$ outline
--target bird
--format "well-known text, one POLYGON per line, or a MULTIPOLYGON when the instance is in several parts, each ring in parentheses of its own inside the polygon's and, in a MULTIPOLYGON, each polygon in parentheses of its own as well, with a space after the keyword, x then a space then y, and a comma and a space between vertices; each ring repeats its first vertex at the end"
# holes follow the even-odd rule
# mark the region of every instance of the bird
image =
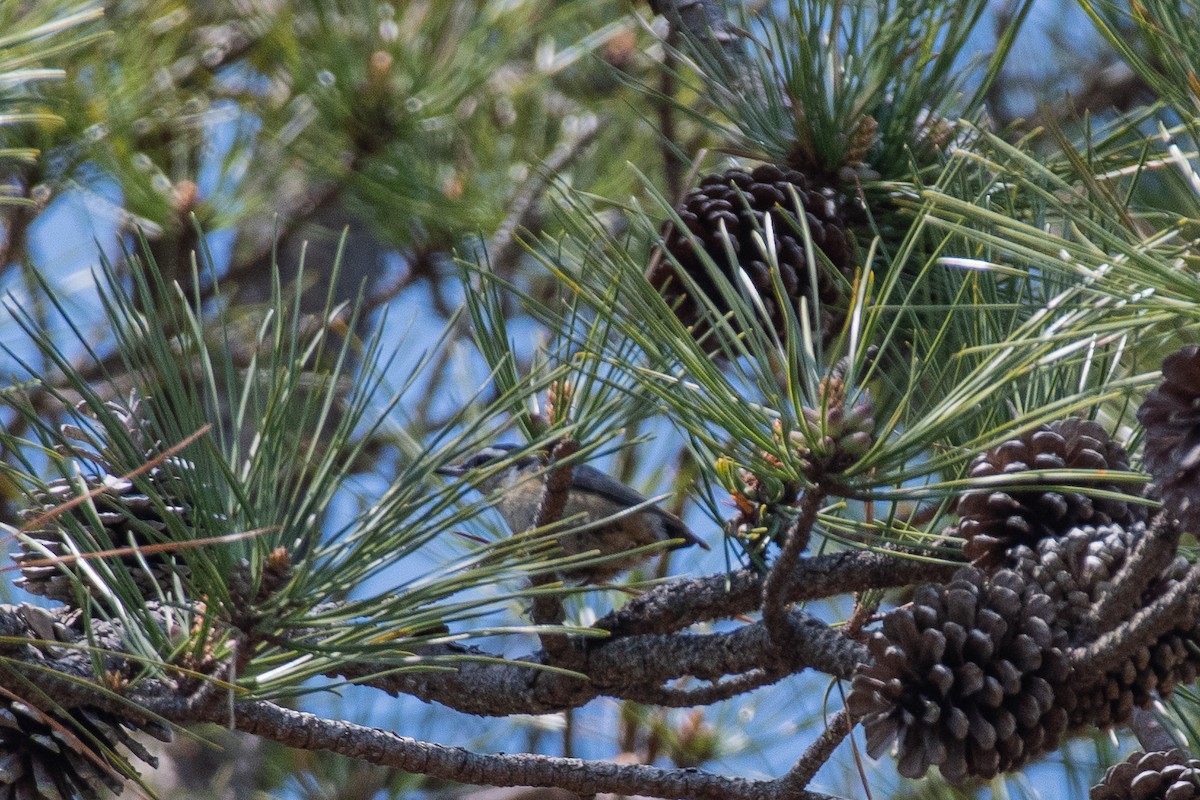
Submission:
MULTIPOLYGON (((635 490, 587 464, 576 464, 571 467, 570 489, 562 518, 577 518, 579 523, 557 537, 564 555, 576 555, 591 551, 612 555, 659 542, 679 540, 672 548, 697 545, 707 550, 709 546, 697 536, 676 516, 653 504, 635 490), (621 514, 632 507, 638 510, 621 514)), ((543 496, 549 461, 545 454, 536 452, 513 458, 504 468, 482 473, 474 483, 476 490, 494 497, 490 502, 515 534, 533 528, 543 496)), ((604 583, 648 558, 652 554, 640 552, 605 560, 601 563, 564 570, 563 577, 580 585, 604 583)), ((514 444, 494 444, 483 448, 461 462, 436 469, 435 473, 444 476, 462 478, 495 463, 510 459, 519 446, 514 444)))

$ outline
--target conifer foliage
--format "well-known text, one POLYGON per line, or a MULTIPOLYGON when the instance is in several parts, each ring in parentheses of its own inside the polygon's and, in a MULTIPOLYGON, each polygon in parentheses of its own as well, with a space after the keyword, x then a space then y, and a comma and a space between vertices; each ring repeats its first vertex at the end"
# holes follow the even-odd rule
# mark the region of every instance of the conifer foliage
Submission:
POLYGON ((477 785, 580 795, 755 800, 908 796, 912 790, 995 791, 1030 767, 1092 775, 1094 800, 1187 800, 1198 795, 1200 636, 1200 253, 1191 233, 1200 214, 1197 3, 1142 0, 1127 13, 1078 0, 1078 8, 1140 84, 1112 113, 997 123, 1032 2, 788 0, 766 3, 503 0, 312 0, 192 4, 153 0, 0 4, 0 525, 12 544, 12 605, 0 605, 0 800, 91 798, 123 791, 182 797, 189 773, 217 776, 209 794, 316 797, 344 784, 365 797, 471 796, 477 785), (87 219, 87 256, 63 243, 87 219), (195 749, 237 732, 221 755, 195 749))

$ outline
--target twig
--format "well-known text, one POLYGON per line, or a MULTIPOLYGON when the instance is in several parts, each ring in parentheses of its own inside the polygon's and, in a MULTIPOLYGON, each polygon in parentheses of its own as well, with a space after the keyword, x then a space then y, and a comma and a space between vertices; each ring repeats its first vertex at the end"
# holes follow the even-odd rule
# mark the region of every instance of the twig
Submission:
POLYGON ((724 73, 725 83, 732 92, 762 91, 743 39, 743 33, 728 20, 723 3, 719 0, 647 0, 651 10, 667 19, 672 34, 682 38, 693 52, 702 51, 717 59, 724 73))
POLYGON ((1132 650, 1156 640, 1183 620, 1194 619, 1194 607, 1197 602, 1197 591, 1200 586, 1200 565, 1192 565, 1184 578, 1149 606, 1138 611, 1125 623, 1092 641, 1089 645, 1072 649, 1068 654, 1071 668, 1097 674, 1114 668, 1126 658, 1132 650))
MULTIPOLYGON (((23 205, 11 205, 5 214, 0 214, 0 276, 10 267, 27 261, 28 230, 37 215, 33 208, 23 205)), ((24 196, 28 188, 36 178, 35 167, 17 168, 9 184, 15 196, 24 196)))
POLYGON ((746 673, 708 686, 692 688, 680 688, 668 687, 648 688, 634 692, 627 692, 624 699, 662 707, 681 708, 697 706, 706 706, 744 694, 777 682, 791 673, 784 671, 771 671, 760 669, 754 669, 746 673))
MULTIPOLYGON (((563 462, 580 449, 577 441, 565 439, 556 444, 551 454, 551 460, 544 479, 544 487, 533 524, 533 529, 541 529, 554 524, 562 518, 569 498, 573 466, 563 462)), ((531 615, 533 622, 538 625, 561 625, 565 618, 565 612, 560 594, 549 592, 535 594, 532 604, 531 615)), ((539 637, 550 664, 565 665, 570 649, 570 642, 564 635, 540 633, 539 637)), ((535 587, 553 583, 556 579, 552 574, 541 573, 530 576, 531 584, 535 587)))
POLYGON ((672 26, 668 34, 663 55, 662 71, 659 88, 660 97, 654 99, 659 125, 658 133, 662 140, 661 151, 662 158, 665 196, 674 204, 682 202, 684 189, 683 182, 683 164, 677 151, 675 110, 676 78, 677 59, 674 50, 678 44, 678 31, 672 26))
POLYGON ((486 248, 492 269, 499 275, 509 275, 515 267, 521 253, 521 245, 518 237, 521 231, 531 226, 538 207, 538 201, 542 198, 551 182, 598 134, 601 126, 599 121, 593 118, 582 123, 582 129, 572 137, 560 143, 541 166, 532 173, 508 204, 509 213, 488 242, 486 248))
POLYGON ((1145 535, 1139 538, 1129 558, 1111 582, 1111 588, 1090 610, 1083 623, 1096 633, 1109 631, 1125 619, 1131 609, 1141 607, 1144 592, 1154 579, 1158 578, 1174 559, 1181 534, 1179 527, 1163 512, 1155 517, 1145 535))
POLYGON ((811 781, 819 769, 831 756, 838 746, 852 730, 852 724, 844 707, 829 722, 821 734, 808 748, 788 773, 777 780, 781 793, 785 797, 799 796, 811 781))
POLYGON ((856 592, 855 597, 855 607, 850 617, 843 628, 843 634, 849 638, 861 641, 866 638, 862 631, 863 627, 871 621, 879 606, 881 598, 880 593, 856 592), (867 600, 868 595, 871 599, 867 600))
MULTIPOLYGON (((166 448, 134 469, 121 476, 121 480, 128 480, 148 472, 183 450, 195 441, 209 432, 214 426, 210 423, 206 423, 201 428, 185 437, 181 441, 166 448)), ((70 500, 54 506, 36 518, 23 525, 22 531, 31 531, 84 503, 89 502, 107 490, 107 486, 100 486, 82 495, 77 495, 70 500)), ((108 555, 106 553, 100 553, 96 556, 108 555)), ((55 561, 64 561, 66 558, 55 561)))
POLYGON ((794 574, 801 554, 807 546, 816 517, 825 495, 823 491, 814 487, 806 491, 801 498, 798 517, 786 530, 783 547, 765 582, 762 601, 764 623, 777 645, 783 646, 787 640, 788 629, 786 625, 788 594, 794 579, 794 574))
POLYGON ((1180 744, 1173 734, 1162 722, 1158 714, 1151 710, 1140 708, 1134 708, 1130 726, 1140 745, 1146 752, 1175 750, 1180 748, 1180 744))

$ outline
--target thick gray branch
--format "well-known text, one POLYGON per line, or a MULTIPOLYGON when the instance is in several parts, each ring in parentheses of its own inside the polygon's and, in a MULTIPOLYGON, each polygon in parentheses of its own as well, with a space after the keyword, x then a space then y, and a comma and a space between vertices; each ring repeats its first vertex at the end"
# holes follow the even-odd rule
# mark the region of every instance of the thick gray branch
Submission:
MULTIPOLYGON (((597 622, 596 627, 621 635, 673 632, 696 623, 729 618, 758 610, 762 599, 764 577, 748 569, 728 574, 720 574, 687 580, 677 580, 649 591, 597 622)), ((947 580, 960 565, 858 550, 805 559, 795 568, 785 598, 792 602, 822 598, 852 592, 947 580)))
MULTIPOLYGON (((722 696, 811 668, 846 679, 866 656, 864 648, 806 614, 788 614, 788 623, 795 631, 788 648, 773 647, 762 623, 746 625, 733 632, 685 636, 674 632, 695 622, 731 617, 757 609, 762 597, 762 577, 747 571, 669 584, 638 598, 605 619, 599 627, 612 633, 608 638, 587 640, 572 668, 588 677, 584 679, 546 670, 544 653, 497 663, 494 656, 457 645, 442 645, 421 650, 420 656, 454 665, 454 670, 393 672, 396 662, 357 663, 343 667, 335 674, 397 694, 408 694, 467 713, 492 716, 520 713, 551 713, 581 706, 599 696, 644 699, 647 691, 671 695, 680 693, 668 685, 676 680, 731 681, 730 686, 698 688, 692 698, 680 694, 677 703, 722 696)), ((786 596, 792 602, 852 590, 886 587, 945 577, 954 566, 857 551, 801 560, 786 596)), ((90 662, 79 653, 78 676, 90 677, 90 662)), ((0 613, 0 628, 17 618, 0 613)), ((113 648, 119 647, 120 637, 113 635, 113 648)))
MULTIPOLYGON (((551 713, 580 706, 599 696, 642 699, 645 689, 684 677, 713 681, 762 669, 781 676, 813 668, 840 678, 849 678, 857 664, 868 658, 866 648, 805 613, 791 613, 792 646, 781 650, 773 645, 763 623, 747 625, 730 633, 696 635, 654 634, 613 639, 584 653, 582 663, 573 666, 589 678, 585 680, 543 669, 544 655, 538 654, 503 663, 483 661, 462 663, 457 670, 385 673, 390 664, 356 664, 338 674, 395 694, 408 694, 467 713, 490 716, 551 713)), ((444 649, 434 654, 484 657, 484 653, 444 649)))
POLYGON ((1101 596, 1100 600, 1090 609, 1085 623, 1095 632, 1108 632, 1124 619, 1128 609, 1140 607, 1142 596, 1147 587, 1166 570, 1176 556, 1181 533, 1179 527, 1165 513, 1160 513, 1150 526, 1145 535, 1138 538, 1133 552, 1112 582, 1112 590, 1101 596))
MULTIPOLYGON (((455 781, 480 785, 557 787, 580 792, 602 792, 672 798, 747 800, 834 800, 813 792, 784 791, 779 783, 712 774, 693 769, 672 769, 526 754, 483 754, 421 741, 384 731, 281 707, 265 701, 230 702, 225 692, 210 692, 185 696, 175 684, 159 679, 144 679, 126 691, 124 701, 84 680, 65 680, 57 670, 64 666, 73 675, 70 663, 30 645, 7 645, 5 669, 0 669, 0 687, 24 687, 26 681, 53 695, 58 708, 95 707, 136 720, 163 719, 176 724, 216 723, 299 749, 334 752, 356 760, 455 781)), ((24 636, 32 632, 20 623, 14 629, 24 636)))
MULTIPOLYGON (((452 645, 421 653, 461 659, 457 671, 401 673, 378 677, 389 665, 359 663, 338 674, 396 694, 408 694, 467 713, 491 716, 518 713, 551 713, 584 705, 599 696, 646 701, 648 692, 670 694, 663 684, 685 677, 712 680, 764 670, 777 679, 810 667, 846 679, 857 663, 866 660, 865 649, 806 614, 791 614, 796 638, 782 653, 771 647, 762 624, 749 625, 732 633, 689 636, 667 635, 697 622, 728 618, 759 609, 763 591, 763 576, 747 571, 669 583, 635 599, 596 625, 614 635, 604 639, 589 639, 581 661, 571 667, 589 676, 587 682, 543 669, 545 658, 541 653, 502 663, 469 662, 469 656, 490 657, 484 653, 452 645)), ((785 597, 792 602, 851 591, 898 586, 950 577, 956 565, 861 551, 850 551, 800 561, 785 597)))
POLYGON ((1126 622, 1084 646, 1074 648, 1068 653, 1072 668, 1086 674, 1099 675, 1118 666, 1133 650, 1158 639, 1179 624, 1180 620, 1194 619, 1197 605, 1200 601, 1200 564, 1193 564, 1185 577, 1149 606, 1139 610, 1126 622))
MULTIPOLYGON (((612 635, 580 649, 582 678, 543 669, 541 654, 502 663, 471 661, 473 650, 444 644, 421 655, 447 657, 457 670, 381 674, 396 662, 357 666, 341 674, 391 692, 409 694, 472 714, 546 713, 578 707, 598 696, 624 697, 655 688, 666 700, 710 702, 811 667, 845 679, 868 657, 864 647, 805 613, 788 613, 789 647, 775 647, 763 623, 745 625, 731 632, 704 634, 677 633, 693 622, 732 616, 755 609, 761 601, 763 581, 759 575, 738 573, 688 581, 655 590, 605 620, 612 635), (683 678, 717 682, 714 686, 685 690, 670 688, 669 683, 683 678)), ((800 790, 796 780, 753 781, 698 772, 524 755, 479 755, 258 703, 232 703, 227 691, 197 691, 180 677, 137 681, 129 697, 152 712, 176 723, 218 722, 292 746, 326 750, 419 773, 484 784, 546 786, 670 797, 823 800, 821 795, 800 790)), ((787 596, 791 601, 858 589, 899 585, 947 575, 953 566, 861 552, 851 552, 801 561, 787 596)), ((2 647, 8 667, 0 676, 31 681, 49 691, 64 708, 91 704, 137 720, 137 711, 95 692, 87 684, 94 679, 90 656, 81 648, 12 644, 2 647)), ((66 630, 55 612, 9 607, 0 610, 0 635, 72 642, 81 634, 66 630)), ((142 670, 119 653, 122 636, 114 624, 98 623, 102 646, 115 651, 105 659, 105 671, 135 679, 142 670)))

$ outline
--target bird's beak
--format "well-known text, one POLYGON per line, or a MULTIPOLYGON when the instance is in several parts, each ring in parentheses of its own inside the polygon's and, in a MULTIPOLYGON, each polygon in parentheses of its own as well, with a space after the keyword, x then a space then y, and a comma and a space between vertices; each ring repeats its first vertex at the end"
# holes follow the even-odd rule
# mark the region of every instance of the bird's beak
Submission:
POLYGON ((461 477, 467 471, 462 465, 448 465, 434 470, 434 474, 450 477, 461 477))

